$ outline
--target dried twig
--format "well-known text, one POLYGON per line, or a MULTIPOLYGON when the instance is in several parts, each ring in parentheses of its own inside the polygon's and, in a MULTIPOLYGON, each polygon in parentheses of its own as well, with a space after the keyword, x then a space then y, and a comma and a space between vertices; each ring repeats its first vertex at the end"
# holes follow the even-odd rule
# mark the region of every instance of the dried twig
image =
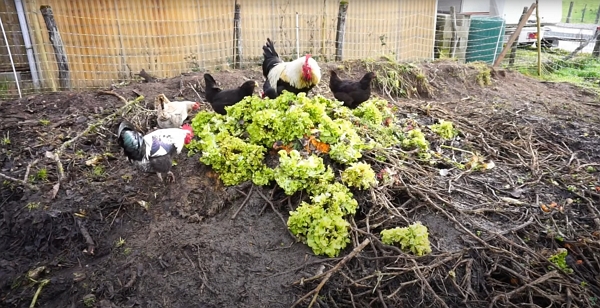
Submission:
POLYGON ((219 294, 219 292, 213 288, 212 288, 208 282, 208 278, 206 277, 206 273, 202 266, 201 257, 200 259, 201 251, 200 246, 199 246, 195 244, 194 245, 196 249, 196 253, 198 266, 198 274, 200 279, 203 283, 203 286, 207 288, 208 290, 214 294, 219 294))
POLYGON ((271 275, 266 278, 270 278, 290 273, 295 272, 304 268, 310 265, 320 264, 321 263, 335 261, 342 259, 340 258, 332 258, 328 259, 322 259, 309 262, 297 267, 278 273, 271 275))
POLYGON ((290 231, 287 227, 287 223, 285 219, 282 215, 275 207, 272 201, 268 198, 258 189, 257 190, 258 194, 266 201, 268 205, 270 205, 272 209, 275 213, 279 217, 289 234, 295 239, 295 237, 290 231))
POLYGON ((88 245, 87 249, 84 251, 94 256, 95 244, 92 238, 87 230, 83 224, 82 221, 76 218, 77 223, 81 233, 85 240, 87 245, 88 245))
POLYGON ((132 271, 131 278, 129 280, 123 287, 125 289, 131 288, 135 282, 137 277, 137 271, 133 270, 132 271))
POLYGON ((21 184, 29 189, 34 190, 38 190, 40 189, 36 186, 31 184, 26 181, 9 176, 2 173, 0 173, 0 177, 10 181, 16 182, 21 184))
POLYGON ((547 273, 541 277, 514 290, 505 294, 501 294, 494 297, 490 303, 489 307, 492 308, 498 300, 504 299, 506 300, 510 299, 513 295, 518 293, 526 289, 542 283, 552 278, 556 278, 561 277, 559 273, 555 271, 554 271, 547 273))
POLYGON ((28 179, 30 172, 31 168, 39 161, 39 159, 35 159, 34 161, 29 163, 26 169, 25 175, 24 176, 23 181, 28 181, 28 179))
POLYGON ((202 102, 203 102, 202 98, 198 92, 195 87, 192 83, 189 83, 188 86, 197 96, 199 101, 202 102))
POLYGON ((44 279, 40 281, 36 283, 38 283, 38 287, 33 297, 29 307, 32 308, 34 308, 36 304, 38 298, 41 293, 43 287, 47 285, 51 281, 48 279, 44 279))
POLYGON ((336 272, 351 259, 357 255, 361 251, 370 243, 370 238, 366 238, 360 245, 356 247, 346 256, 331 269, 324 273, 310 278, 304 281, 317 279, 323 276, 322 280, 317 287, 302 297, 294 303, 291 307, 295 307, 311 295, 314 295, 308 307, 309 308, 313 306, 315 302, 320 291, 327 281, 331 278, 332 274, 336 272))
MULTIPOLYGON (((129 103, 128 102, 124 97, 113 91, 107 91, 102 90, 98 91, 99 94, 110 95, 117 97, 120 100, 125 104, 129 103)), ((140 97, 139 95, 138 97, 140 97)))
POLYGON ((251 185, 249 190, 247 194, 246 193, 246 198, 245 198, 240 206, 232 216, 231 219, 235 219, 239 212, 244 208, 251 196, 254 188, 254 185, 251 185))

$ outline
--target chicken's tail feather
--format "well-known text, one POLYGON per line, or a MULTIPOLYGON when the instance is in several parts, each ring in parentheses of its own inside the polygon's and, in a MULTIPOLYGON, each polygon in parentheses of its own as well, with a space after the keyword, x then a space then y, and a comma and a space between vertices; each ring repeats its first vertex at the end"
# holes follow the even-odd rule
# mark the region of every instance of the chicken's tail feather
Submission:
POLYGON ((265 58, 265 59, 273 57, 279 57, 279 56, 274 47, 274 45, 270 38, 267 38, 267 42, 263 48, 263 54, 265 58))
POLYGON ((274 47, 274 45, 272 41, 268 38, 267 37, 267 42, 263 47, 263 54, 264 58, 262 66, 263 70, 263 74, 265 78, 268 78, 268 74, 271 69, 279 63, 283 62, 282 61, 279 56, 274 47))
POLYGON ((119 126, 117 136, 121 137, 122 132, 125 130, 129 130, 136 131, 136 130, 133 124, 130 122, 124 119, 123 119, 119 126))
POLYGON ((215 79, 209 74, 207 72, 205 75, 204 73, 205 87, 206 99, 211 105, 212 107, 213 101, 214 103, 213 99, 217 93, 221 92, 221 89, 217 87, 215 79))
POLYGON ((159 94, 155 99, 154 107, 159 117, 164 116, 165 107, 165 103, 166 97, 163 95, 165 94, 159 94))
POLYGON ((210 74, 206 73, 205 75, 204 73, 205 84, 206 88, 212 88, 216 87, 216 82, 214 78, 210 74))
POLYGON ((126 156, 131 160, 142 160, 144 153, 144 146, 143 137, 141 133, 136 130, 132 123, 124 119, 119 125, 118 134, 118 143, 123 149, 126 156))

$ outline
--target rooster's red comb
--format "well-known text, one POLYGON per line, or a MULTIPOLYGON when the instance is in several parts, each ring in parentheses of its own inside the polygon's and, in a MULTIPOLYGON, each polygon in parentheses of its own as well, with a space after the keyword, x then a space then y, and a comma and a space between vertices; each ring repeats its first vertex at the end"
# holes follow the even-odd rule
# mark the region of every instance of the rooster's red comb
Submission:
POLYGON ((305 57, 305 64, 308 64, 309 59, 311 56, 312 55, 307 53, 305 57))
POLYGON ((186 124, 183 124, 181 128, 185 130, 187 130, 191 132, 192 132, 192 128, 189 124, 185 123, 186 124))

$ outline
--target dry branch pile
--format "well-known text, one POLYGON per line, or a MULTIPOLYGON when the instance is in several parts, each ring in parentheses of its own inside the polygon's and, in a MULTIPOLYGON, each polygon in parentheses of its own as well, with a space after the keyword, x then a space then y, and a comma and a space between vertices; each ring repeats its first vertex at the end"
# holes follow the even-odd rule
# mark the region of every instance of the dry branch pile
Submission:
MULTIPOLYGON (((600 294, 600 272, 598 232, 600 212, 598 208, 599 194, 582 184, 595 180, 584 169, 597 164, 588 162, 584 154, 570 150, 563 136, 551 131, 551 127, 517 114, 488 115, 477 111, 459 115, 443 108, 420 104, 409 104, 401 109, 409 109, 423 119, 434 118, 452 121, 461 132, 460 140, 438 145, 438 149, 460 161, 481 157, 495 161, 495 168, 481 172, 444 166, 428 166, 410 161, 390 160, 383 166, 394 171, 397 184, 375 188, 363 196, 362 209, 364 215, 358 215, 353 223, 353 245, 357 248, 368 239, 370 243, 343 266, 330 262, 335 274, 328 273, 326 286, 318 285, 323 274, 297 282, 302 291, 312 290, 307 295, 321 292, 309 306, 330 307, 368 307, 374 305, 384 307, 502 307, 528 305, 535 307, 592 307, 600 294), (381 242, 379 233, 382 229, 403 226, 419 220, 429 227, 434 252, 424 257, 416 257, 381 242), (566 267, 557 266, 548 259, 562 249, 567 249, 566 267)), ((309 303, 309 297, 305 295, 303 304, 309 303)))

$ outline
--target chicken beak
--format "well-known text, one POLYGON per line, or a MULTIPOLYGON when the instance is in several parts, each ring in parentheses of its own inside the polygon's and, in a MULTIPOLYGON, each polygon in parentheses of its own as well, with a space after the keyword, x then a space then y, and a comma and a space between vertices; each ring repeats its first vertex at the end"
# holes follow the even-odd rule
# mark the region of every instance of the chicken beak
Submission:
POLYGON ((255 89, 257 93, 258 93, 261 98, 263 97, 263 92, 258 83, 259 82, 255 82, 255 89))

